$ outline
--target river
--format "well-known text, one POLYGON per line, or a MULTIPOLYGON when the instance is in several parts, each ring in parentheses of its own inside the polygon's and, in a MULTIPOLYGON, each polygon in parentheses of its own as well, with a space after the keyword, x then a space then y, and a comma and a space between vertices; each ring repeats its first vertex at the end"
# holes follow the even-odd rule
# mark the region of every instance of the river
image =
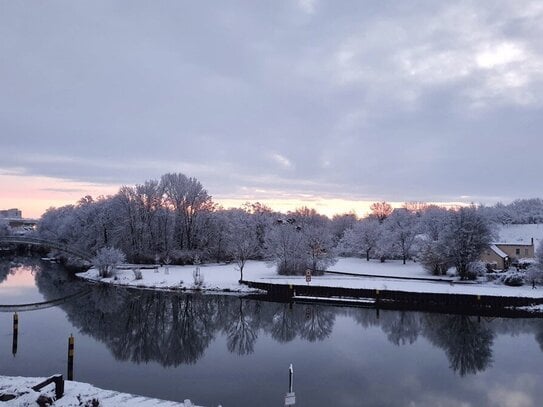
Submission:
POLYGON ((505 406, 540 406, 543 394, 543 319, 512 319, 397 311, 377 311, 373 309, 278 303, 230 296, 156 292, 90 285, 76 280, 61 266, 26 258, 0 261, 0 304, 20 304, 49 301, 71 296, 68 300, 48 308, 19 312, 19 332, 16 351, 14 355, 12 331, 13 312, 0 312, 0 376, 48 376, 54 373, 66 373, 67 344, 70 333, 75 336, 75 360, 74 379, 107 389, 178 401, 188 398, 203 406, 282 406, 288 387, 288 366, 293 363, 296 406, 505 406))

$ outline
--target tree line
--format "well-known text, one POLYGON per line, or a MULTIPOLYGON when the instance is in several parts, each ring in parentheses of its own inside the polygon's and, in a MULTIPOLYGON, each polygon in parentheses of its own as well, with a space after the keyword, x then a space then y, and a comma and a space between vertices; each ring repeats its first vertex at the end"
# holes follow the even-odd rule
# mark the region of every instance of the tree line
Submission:
POLYGON ((474 263, 495 236, 494 228, 498 214, 505 207, 509 208, 515 219, 538 219, 534 214, 539 204, 543 208, 541 200, 516 201, 509 206, 498 204, 493 207, 478 206, 460 207, 450 209, 418 202, 407 203, 401 208, 394 209, 387 202, 376 202, 371 207, 371 213, 366 218, 360 219, 352 213, 338 215, 330 219, 309 208, 302 208, 286 213, 280 213, 260 203, 247 203, 241 207, 226 209, 217 204, 198 180, 180 173, 167 173, 157 180, 150 180, 134 186, 122 186, 115 195, 95 198, 86 196, 73 205, 48 209, 39 221, 37 233, 43 238, 53 240, 93 254, 104 248, 115 248, 123 253, 128 261, 135 263, 167 262, 174 264, 193 264, 197 262, 236 262, 243 279, 243 269, 248 259, 273 260, 280 274, 303 274, 307 268, 317 273, 333 265, 338 255, 356 255, 368 259, 401 259, 405 262, 417 257, 432 274, 443 274, 451 267, 455 267, 462 278, 469 278, 477 269, 474 263))

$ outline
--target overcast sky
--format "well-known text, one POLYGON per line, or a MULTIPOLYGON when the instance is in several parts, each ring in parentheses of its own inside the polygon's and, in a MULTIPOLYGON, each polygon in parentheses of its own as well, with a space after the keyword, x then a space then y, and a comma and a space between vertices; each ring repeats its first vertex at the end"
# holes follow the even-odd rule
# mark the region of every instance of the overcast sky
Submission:
POLYGON ((494 202, 541 195, 538 188, 543 170, 543 1, 326 1, 322 0, 197 2, 167 1, 40 1, 20 2, 0 0, 0 186, 9 192, 0 193, 0 206, 12 206, 32 197, 56 197, 57 201, 99 191, 114 191, 120 184, 135 184, 176 170, 198 178, 214 197, 225 199, 357 200, 494 202))

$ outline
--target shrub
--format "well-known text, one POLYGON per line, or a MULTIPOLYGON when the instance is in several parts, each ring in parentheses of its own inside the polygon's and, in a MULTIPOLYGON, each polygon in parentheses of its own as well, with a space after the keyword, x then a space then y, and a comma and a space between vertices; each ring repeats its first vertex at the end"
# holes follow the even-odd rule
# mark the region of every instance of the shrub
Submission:
POLYGON ((137 280, 141 280, 142 278, 142 273, 140 269, 138 268, 133 268, 132 270, 136 281, 137 280))
POLYGON ((522 286, 524 283, 524 277, 522 274, 518 273, 508 273, 502 278, 502 282, 506 285, 511 286, 522 286))
POLYGON ((118 265, 124 262, 126 257, 122 251, 118 249, 110 247, 105 247, 97 251, 96 255, 92 261, 93 266, 97 268, 99 272, 100 277, 110 277, 118 265))
POLYGON ((487 268, 485 262, 481 261, 475 261, 468 264, 468 273, 469 273, 475 274, 476 278, 478 276, 483 276, 487 273, 487 268))
POLYGON ((422 247, 420 251, 418 261, 422 264, 424 269, 428 272, 433 275, 445 275, 450 267, 449 261, 443 253, 437 242, 426 242, 422 247))

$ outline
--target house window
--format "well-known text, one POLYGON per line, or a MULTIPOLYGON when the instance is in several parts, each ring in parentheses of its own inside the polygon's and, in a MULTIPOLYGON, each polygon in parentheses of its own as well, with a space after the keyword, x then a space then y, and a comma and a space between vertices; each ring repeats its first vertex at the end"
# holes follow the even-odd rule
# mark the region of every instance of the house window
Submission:
POLYGON ((525 256, 528 256, 529 254, 529 249, 527 248, 525 248, 525 256))
POLYGON ((520 250, 521 249, 517 248, 515 250, 516 255, 520 255, 520 250))

